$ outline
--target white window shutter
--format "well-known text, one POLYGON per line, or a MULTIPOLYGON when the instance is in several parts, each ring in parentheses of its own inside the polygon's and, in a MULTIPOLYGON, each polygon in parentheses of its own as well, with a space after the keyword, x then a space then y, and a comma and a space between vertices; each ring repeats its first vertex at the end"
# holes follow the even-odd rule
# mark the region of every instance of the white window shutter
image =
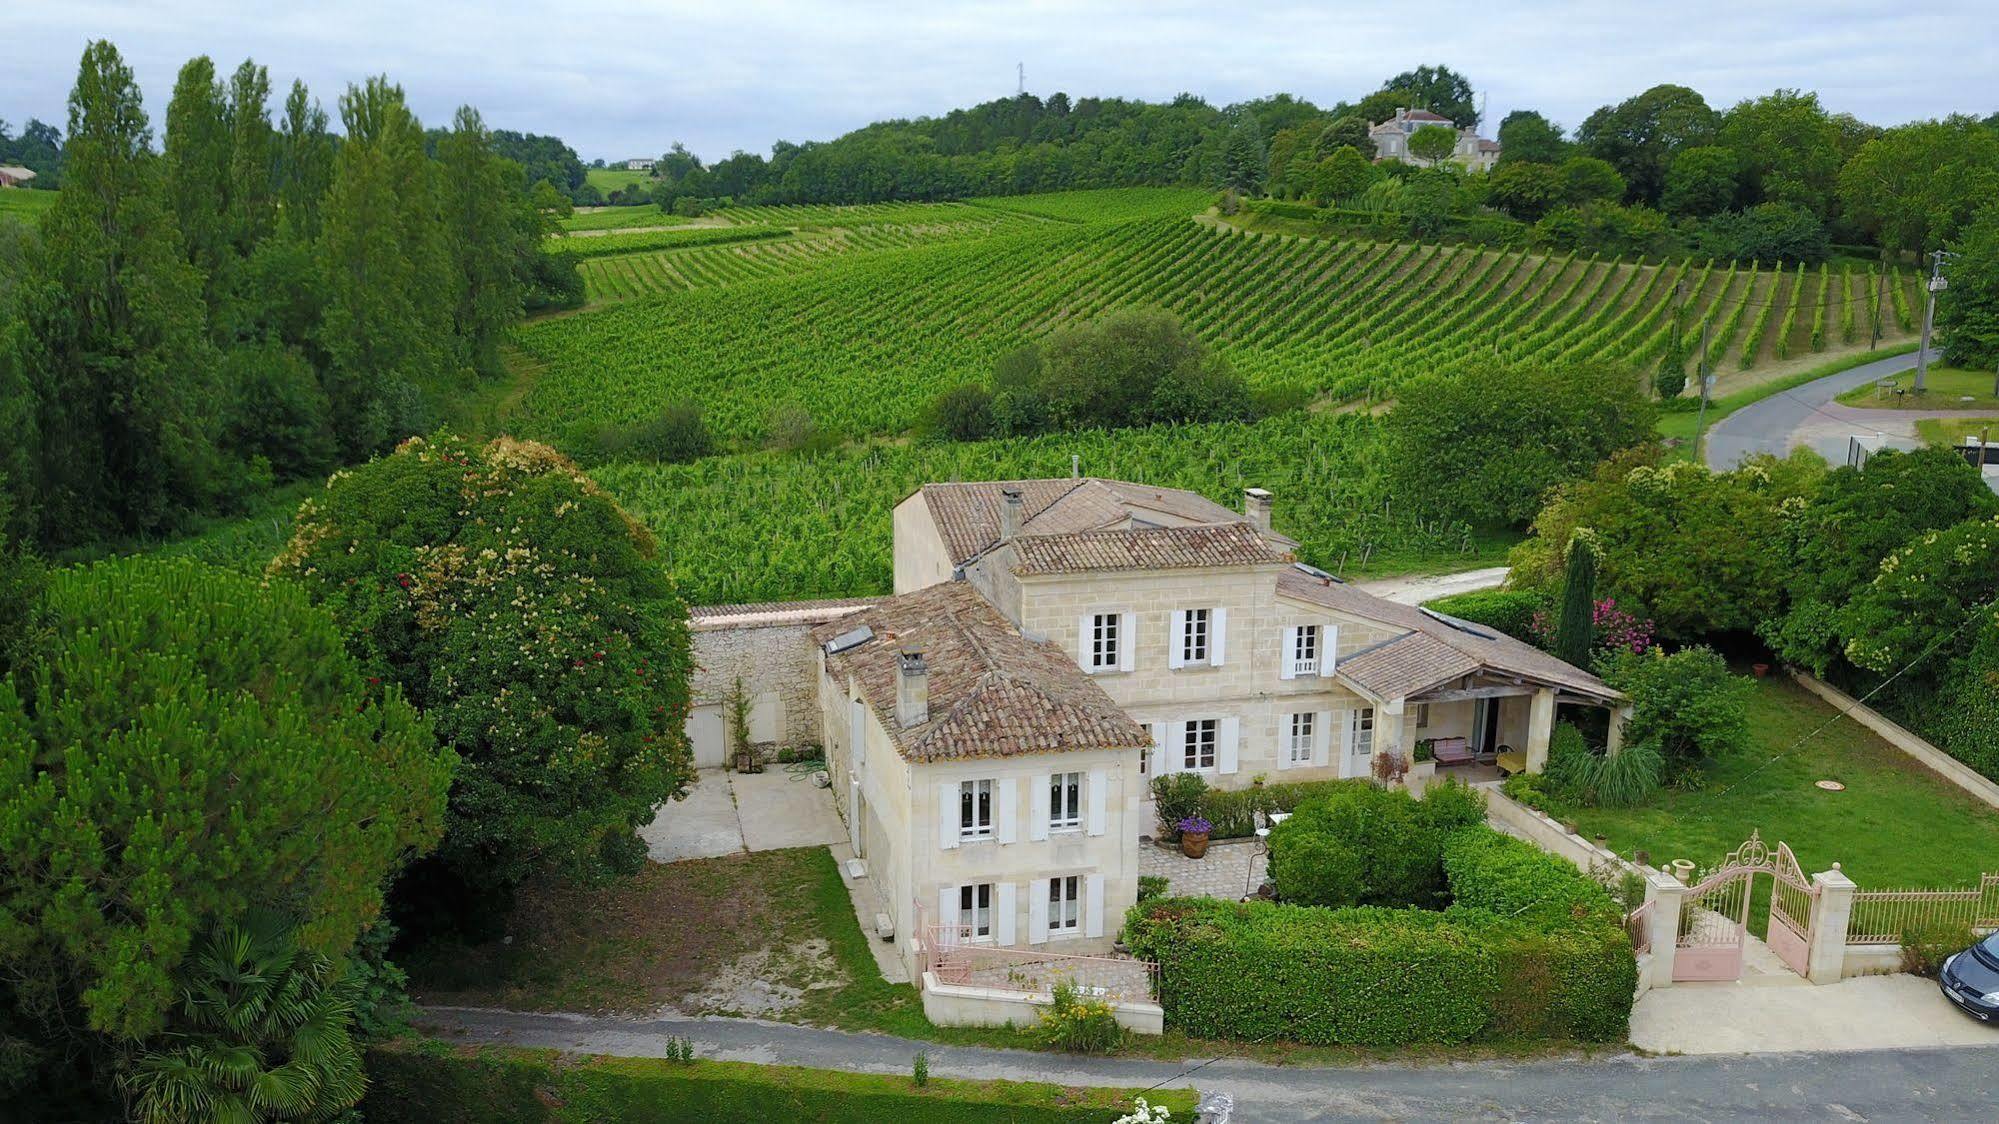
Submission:
POLYGON ((1333 711, 1321 711, 1314 715, 1314 732, 1312 752, 1312 765, 1322 767, 1328 764, 1332 722, 1335 716, 1333 711))
POLYGON ((1103 906, 1104 902, 1104 879, 1102 874, 1089 874, 1086 879, 1084 910, 1085 914, 1086 935, 1093 938, 1102 936, 1104 932, 1103 906))
POLYGON ((1048 839, 1051 811, 1050 778, 1046 775, 1031 777, 1029 837, 1033 842, 1048 839))
POLYGON ((1338 649, 1338 624, 1322 625, 1318 673, 1320 677, 1330 677, 1335 674, 1338 649))
POLYGON ((1211 627, 1209 641, 1209 662, 1211 666, 1221 666, 1225 663, 1227 609, 1218 607, 1211 610, 1211 627))
POLYGON ((1300 629, 1296 626, 1286 626, 1282 632, 1282 646, 1279 659, 1280 679, 1289 680, 1296 678, 1295 656, 1300 629))
POLYGON ((1168 734, 1168 724, 1163 722, 1152 722, 1147 725, 1153 743, 1147 751, 1150 755, 1148 777, 1157 777, 1165 774, 1167 770, 1165 747, 1165 741, 1168 734))
POLYGON ((1338 728, 1337 733, 1340 758, 1340 775, 1346 778, 1349 774, 1352 750, 1353 718, 1354 711, 1350 709, 1342 709, 1335 712, 1335 721, 1338 728))
POLYGON ((1093 643, 1094 622, 1091 615, 1085 614, 1078 617, 1077 633, 1078 637, 1076 655, 1078 665, 1086 671, 1093 671, 1093 643))
POLYGON ((958 846, 961 830, 960 787, 955 781, 939 784, 939 846, 944 849, 952 849, 958 846))
POLYGON ((1014 843, 1017 839, 1017 780, 1013 778, 1002 778, 996 782, 998 790, 996 835, 999 842, 1003 844, 1014 843))
POLYGON ((1003 946, 1012 946, 1016 941, 1017 885, 1011 882, 1000 882, 995 885, 996 902, 994 932, 996 943, 1003 946))
POLYGON ((1234 774, 1238 769, 1238 747, 1240 727, 1240 719, 1235 716, 1226 716, 1220 719, 1218 731, 1217 762, 1218 772, 1225 775, 1234 774))
POLYGON ((1135 654, 1137 643, 1136 613, 1125 613, 1120 616, 1118 640, 1119 670, 1125 672, 1133 671, 1135 664, 1135 654))
POLYGON ((1049 907, 1048 894, 1048 881, 1044 879, 1034 879, 1029 884, 1029 914, 1028 943, 1033 944, 1046 943, 1047 935, 1049 907))
POLYGON ((1292 714, 1281 713, 1277 716, 1276 769, 1283 770, 1292 767, 1291 750, 1292 714))
POLYGON ((1108 778, 1106 770, 1096 769, 1088 773, 1088 784, 1087 833, 1092 836, 1105 835, 1107 820, 1108 778))
POLYGON ((1178 669, 1185 666, 1184 653, 1184 642, 1187 624, 1187 615, 1185 610, 1174 610, 1171 614, 1169 633, 1169 654, 1168 665, 1170 669, 1178 669))
POLYGON ((1186 771, 1186 724, 1184 720, 1176 720, 1166 724, 1166 773, 1178 773, 1186 771))
POLYGON ((938 941, 941 945, 948 947, 957 943, 959 917, 959 887, 947 884, 940 889, 939 914, 936 920, 940 927, 938 941))

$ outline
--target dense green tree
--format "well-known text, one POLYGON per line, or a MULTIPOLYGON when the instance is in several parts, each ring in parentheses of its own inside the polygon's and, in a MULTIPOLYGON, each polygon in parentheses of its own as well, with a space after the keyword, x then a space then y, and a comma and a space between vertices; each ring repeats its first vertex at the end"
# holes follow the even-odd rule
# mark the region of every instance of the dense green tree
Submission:
POLYGON ((1697 254, 1746 262, 1819 263, 1831 255, 1831 244, 1825 226, 1806 209, 1791 203, 1763 203, 1747 210, 1719 213, 1695 229, 1690 246, 1697 254))
POLYGON ((1376 147, 1369 135, 1370 123, 1362 115, 1349 113, 1336 117, 1320 133, 1317 140, 1317 152, 1322 158, 1331 156, 1334 150, 1341 147, 1351 148, 1369 160, 1374 157, 1376 147))
POLYGON ((1219 421, 1243 419, 1249 412, 1249 394, 1239 375, 1168 312, 1128 311, 1112 315, 1100 323, 1060 331, 1040 345, 1004 358, 996 375, 996 413, 1015 434, 1022 419, 1036 418, 1049 429, 1108 428, 1187 420, 1219 421), (1024 394, 1026 403, 1006 401, 1024 394))
POLYGON ((1816 94, 1781 88, 1768 96, 1742 101, 1725 113, 1718 132, 1718 143, 1734 151, 1750 202, 1783 202, 1795 204, 1822 218, 1827 214, 1842 161, 1840 129, 1820 103, 1816 94))
POLYGON ((1927 448, 1909 452, 1886 449, 1868 458, 1863 468, 1843 466, 1826 473, 1805 503, 1786 515, 1785 549, 1787 606, 1783 617, 1766 622, 1759 630, 1781 658, 1824 674, 1844 645, 1835 628, 1835 613, 1878 573, 1881 561, 1919 535, 1999 512, 1999 501, 1965 460, 1945 448, 1927 448))
POLYGON ((1585 153, 1608 161, 1627 181, 1627 201, 1656 205, 1660 201, 1667 173, 1675 156, 1683 149, 1712 142, 1717 126, 1716 115, 1698 93, 1684 86, 1660 85, 1618 104, 1597 109, 1576 130, 1576 144, 1585 153))
MULTIPOLYGON (((651 820, 654 807, 679 795, 692 774, 685 731, 690 663, 685 609, 659 562, 652 537, 573 465, 546 447, 502 438, 486 445, 442 436, 412 439, 393 454, 338 476, 299 512, 292 541, 272 566, 273 576, 294 580, 331 610, 369 673, 402 687, 459 754, 439 871, 468 896, 427 903, 473 911, 503 907, 505 891, 540 867, 588 881, 632 873, 645 861, 635 829, 651 820)), ((413 891, 406 904, 427 904, 413 891)))
POLYGON ((1363 191, 1380 176, 1370 160, 1354 148, 1342 146, 1333 150, 1330 156, 1319 162, 1313 177, 1311 191, 1312 196, 1323 205, 1336 206, 1352 199, 1363 191))
POLYGON ((1455 130, 1442 125, 1428 125, 1416 129, 1409 137, 1407 143, 1409 153, 1414 157, 1432 164, 1446 159, 1455 151, 1457 136, 1455 130))
POLYGON ((1630 744, 1656 746, 1670 769, 1680 772, 1738 752, 1748 746, 1749 730, 1746 704, 1752 689, 1749 679, 1730 673, 1726 661, 1710 647, 1694 646, 1668 654, 1662 649, 1616 657, 1605 671, 1609 681, 1626 695, 1634 711, 1624 730, 1630 744))
POLYGON ((1917 122, 1891 129, 1864 144, 1839 173, 1837 192, 1848 218, 1875 237, 1883 249, 1918 252, 1936 248, 1955 238, 1976 211, 1999 195, 1999 134, 1967 120, 1917 122))
POLYGON ((1223 150, 1219 181, 1221 186, 1232 187, 1245 192, 1254 192, 1261 188, 1267 164, 1267 155, 1261 129, 1253 118, 1245 117, 1227 132, 1223 150))
POLYGON ((300 944, 290 921, 273 910, 258 910, 239 922, 216 926, 200 943, 177 975, 181 999, 165 1030, 146 1045, 124 1082, 140 1124, 176 1124, 334 1120, 359 1101, 366 1087, 361 1054, 350 1033, 356 988, 338 960, 300 944))
POLYGON ((1783 462, 1761 457, 1732 472, 1714 473, 1694 462, 1660 464, 1657 446, 1632 449, 1605 462, 1592 477, 1563 484, 1534 519, 1532 536, 1512 552, 1513 582, 1529 588, 1556 589, 1566 564, 1565 548, 1578 528, 1589 527, 1599 549, 1598 588, 1624 606, 1642 606, 1664 638, 1687 642, 1718 633, 1750 631, 1781 609, 1787 573, 1784 552, 1787 504, 1803 501, 1823 467, 1808 451, 1783 462))
POLYGON ((1728 209, 1739 193, 1740 161, 1735 149, 1718 145, 1701 145, 1683 149, 1675 155, 1668 170, 1661 198, 1661 208, 1671 215, 1702 217, 1728 209))
POLYGON ((1525 222, 1539 221, 1548 211, 1565 203, 1565 181, 1560 171, 1553 164, 1521 161, 1509 162, 1502 161, 1491 174, 1488 183, 1490 204, 1525 222))
POLYGON ((232 130, 228 196, 229 231, 235 257, 245 258, 274 230, 278 203, 275 178, 278 157, 277 138, 271 122, 269 106, 270 86, 267 70, 246 59, 230 78, 227 110, 232 130))
POLYGON ((216 354, 205 337, 200 275, 185 260, 137 85, 115 47, 99 41, 85 49, 70 107, 64 190, 40 223, 40 246, 18 291, 12 362, 27 401, 36 443, 19 483, 44 543, 74 544, 98 535, 156 532, 234 486, 216 443, 216 354))
POLYGON ((1413 108, 1424 108, 1448 119, 1460 127, 1476 124, 1477 108, 1473 89, 1469 79, 1445 66, 1422 65, 1386 80, 1380 90, 1386 93, 1406 92, 1411 99, 1403 103, 1413 108))
POLYGON ((232 127, 225 89, 217 80, 213 61, 202 55, 182 66, 167 112, 164 149, 167 192, 186 258, 201 279, 211 323, 220 317, 226 261, 231 257, 230 196, 232 161, 232 127))
POLYGON ((437 840, 452 757, 397 691, 368 685, 329 618, 292 589, 186 562, 132 558, 56 573, 41 606, 43 636, 0 686, 0 949, 0 1051, 19 1063, 24 1083, 0 1098, 67 1095, 112 1081, 117 1058, 165 1029, 182 997, 175 977, 202 931, 236 923, 258 906, 281 906, 299 919, 299 945, 338 958, 378 913, 385 876, 437 840))
POLYGON ((320 235, 320 220, 325 196, 333 181, 335 142, 329 131, 329 118, 317 101, 312 99, 302 82, 294 81, 286 100, 283 130, 277 141, 277 193, 281 215, 295 237, 310 242, 320 235))
POLYGON ((1999 200, 1985 205, 1951 245, 1955 255, 1946 265, 1949 288, 1938 298, 1935 322, 1951 364, 1981 370, 1999 369, 1999 200))
POLYGON ((543 231, 520 189, 518 167, 497 155, 476 109, 460 107, 451 129, 437 144, 444 242, 456 270, 456 301, 452 310, 453 330, 466 351, 468 364, 483 377, 500 378, 504 373, 499 351, 504 332, 522 317, 524 306, 521 264, 539 253, 543 231))
POLYGON ((1403 386, 1396 407, 1382 418, 1382 459, 1396 503, 1430 518, 1449 518, 1484 525, 1519 525, 1533 517, 1548 489, 1585 471, 1610 454, 1650 440, 1655 409, 1628 370, 1589 364, 1525 367, 1493 362, 1474 362, 1457 371, 1420 376, 1403 386))
POLYGON ((1561 177, 1563 201, 1568 205, 1577 206, 1599 201, 1614 202, 1623 196, 1626 186, 1624 179, 1608 162, 1594 157, 1578 155, 1565 159, 1557 169, 1561 177))
POLYGON ((1558 249, 1612 256, 1661 255, 1671 251, 1674 244, 1672 232, 1663 215, 1645 206, 1624 206, 1602 200, 1577 206, 1564 206, 1548 213, 1536 224, 1536 237, 1558 249))
POLYGON ((424 424, 420 387, 435 384, 449 370, 454 289, 440 282, 452 261, 438 225, 436 168, 425 156, 423 130, 406 106, 401 89, 380 77, 343 94, 340 111, 347 132, 324 206, 319 250, 325 306, 318 340, 330 359, 328 387, 337 436, 347 459, 361 459, 389 447, 424 424))
POLYGON ((1928 531, 1883 559, 1875 578, 1857 592, 1840 613, 1840 634, 1846 638, 1845 657, 1857 666, 1883 675, 1927 659, 1918 675, 1933 677, 1980 639, 1979 624, 1992 621, 1999 592, 1999 515, 1969 519, 1944 529, 1928 531))
POLYGON ((1495 137, 1502 147, 1499 163, 1501 167, 1516 163, 1557 164, 1570 155, 1572 147, 1564 137, 1562 129, 1538 112, 1531 110, 1514 110, 1502 119, 1495 137))

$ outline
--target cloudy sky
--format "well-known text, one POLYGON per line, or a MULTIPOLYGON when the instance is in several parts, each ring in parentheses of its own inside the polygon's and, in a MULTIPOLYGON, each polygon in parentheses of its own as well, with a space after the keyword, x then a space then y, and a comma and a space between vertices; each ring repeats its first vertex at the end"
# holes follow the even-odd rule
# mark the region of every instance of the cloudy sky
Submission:
POLYGON ((774 139, 824 139, 879 118, 935 114, 1013 92, 1020 62, 1030 91, 1162 99, 1187 90, 1218 104, 1285 90, 1327 105, 1375 89, 1386 76, 1421 62, 1442 62, 1467 74, 1487 96, 1489 123, 1516 107, 1536 108, 1571 127, 1596 106, 1664 81, 1692 85, 1718 106, 1784 85, 1816 89, 1830 108, 1884 124, 1956 111, 1999 112, 1999 5, 1992 0, 1675 2, 1334 4, 1157 0, 1153 3, 1047 2, 808 3, 803 0, 731 0, 727 3, 604 0, 568 5, 522 0, 347 0, 343 3, 212 0, 0 0, 0 117, 17 124, 31 116, 61 123, 79 52, 90 38, 109 37, 136 69, 157 123, 180 63, 206 52, 225 70, 248 55, 268 66, 279 89, 300 77, 330 105, 346 83, 380 72, 402 83, 425 122, 443 124, 458 103, 478 105, 491 125, 561 135, 586 158, 656 154, 677 138, 705 157, 766 150, 774 139))

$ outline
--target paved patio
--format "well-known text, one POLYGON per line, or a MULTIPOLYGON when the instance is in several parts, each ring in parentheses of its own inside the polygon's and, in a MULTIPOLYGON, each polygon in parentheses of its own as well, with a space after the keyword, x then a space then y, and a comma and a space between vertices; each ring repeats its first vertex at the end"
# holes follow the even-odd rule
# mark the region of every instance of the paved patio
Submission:
POLYGON ((1169 879, 1167 893, 1174 896, 1203 896, 1235 901, 1253 893, 1267 877, 1267 853, 1260 839, 1211 842, 1204 858, 1198 860, 1186 858, 1175 846, 1171 849, 1151 844, 1140 844, 1139 871, 1142 876, 1159 876, 1169 879))
POLYGON ((842 843, 848 835, 834 807, 829 791, 812 785, 809 772, 789 772, 777 767, 758 774, 740 774, 717 769, 701 769, 684 802, 661 804, 653 822, 639 830, 652 861, 666 863, 745 852, 842 843))

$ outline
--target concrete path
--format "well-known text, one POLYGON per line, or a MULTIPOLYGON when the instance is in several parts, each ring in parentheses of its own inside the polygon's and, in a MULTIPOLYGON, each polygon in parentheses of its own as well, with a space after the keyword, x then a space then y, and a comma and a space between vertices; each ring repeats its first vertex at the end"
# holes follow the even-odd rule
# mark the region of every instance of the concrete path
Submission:
POLYGON ((820 1067, 856 1072, 907 1074, 914 1053, 925 1050, 933 1075, 975 1079, 1035 1080, 1082 1086, 1197 1087, 1233 1095, 1237 1122, 1348 1120, 1619 1120, 1650 1118, 1721 1120, 1991 1120, 1999 1100, 1999 1047, 1686 1057, 1611 1056, 1508 1062, 1358 1065, 1349 1067, 1275 1066, 1235 1059, 1173 1062, 964 1047, 739 1019, 633 1019, 428 1007, 417 1020, 422 1029, 448 1039, 553 1048, 580 1054, 663 1057, 668 1036, 686 1037, 701 1058, 820 1067))
POLYGON ((1398 603, 1414 605, 1446 596, 1500 587, 1509 572, 1507 567, 1500 566, 1439 575, 1383 579, 1356 583, 1356 588, 1398 603))
POLYGON ((1680 984, 1646 992, 1634 1010, 1630 1041, 1637 1047, 1658 1053, 1731 1054, 1783 1051, 1848 1051, 1911 1047, 1991 1045, 1999 1042, 1999 1030, 1964 1016, 1940 995, 1934 981, 1906 975, 1856 977, 1828 986, 1815 986, 1788 972, 1790 986, 1747 978, 1737 983, 1680 984))
POLYGON ((659 806, 653 822, 639 830, 652 861, 664 863, 743 852, 840 843, 848 837, 828 791, 811 784, 810 773, 788 771, 775 765, 761 774, 739 774, 715 768, 701 770, 684 801, 659 806))

